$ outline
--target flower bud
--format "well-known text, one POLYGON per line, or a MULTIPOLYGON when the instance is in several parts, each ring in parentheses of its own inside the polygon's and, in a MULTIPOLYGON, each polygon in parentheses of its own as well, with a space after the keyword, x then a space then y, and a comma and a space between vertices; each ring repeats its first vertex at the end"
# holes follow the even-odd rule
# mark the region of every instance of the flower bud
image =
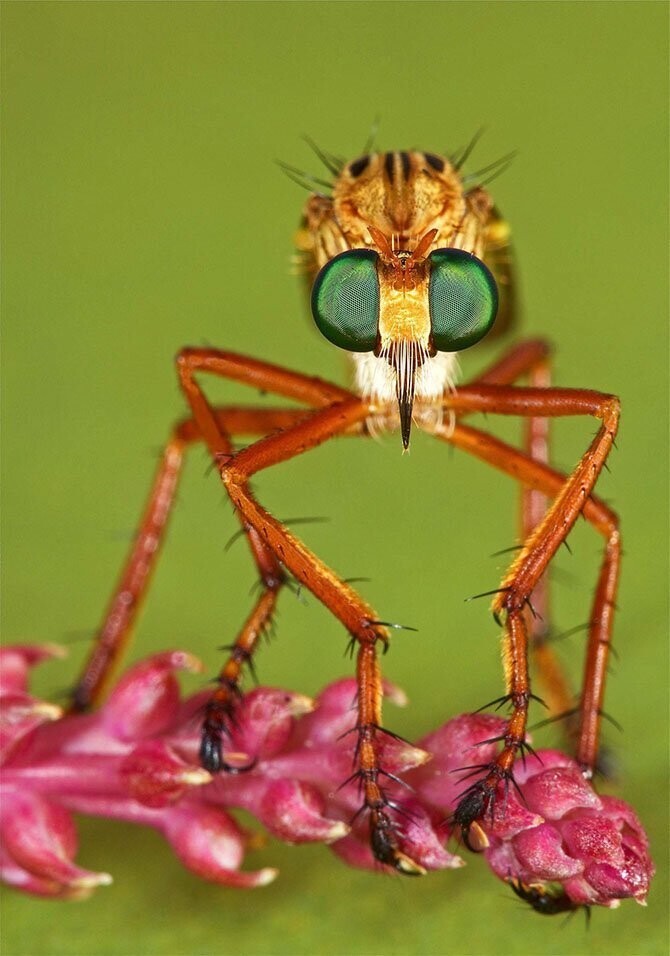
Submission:
POLYGON ((201 877, 214 882, 242 888, 252 888, 266 885, 275 879, 277 870, 270 868, 249 872, 240 871, 239 866, 243 859, 245 840, 242 831, 228 814, 217 808, 198 803, 184 803, 172 809, 166 816, 162 830, 178 856, 186 866, 201 877))
POLYGON ((258 817, 277 838, 290 843, 298 843, 320 841, 330 843, 343 837, 349 832, 349 827, 344 821, 329 819, 324 815, 325 801, 321 793, 314 787, 298 781, 286 780, 277 780, 270 783, 264 794, 257 812, 258 817))
POLYGON ((119 773, 130 794, 145 806, 159 808, 175 802, 184 794, 188 787, 201 786, 211 781, 212 777, 207 771, 199 767, 190 766, 181 761, 164 742, 157 740, 140 742, 122 761, 119 768, 119 773))
POLYGON ((108 874, 91 872, 76 866, 72 861, 77 847, 76 833, 69 813, 61 807, 46 800, 37 794, 12 792, 3 796, 0 829, 5 855, 14 865, 7 867, 17 881, 19 870, 28 874, 24 882, 31 883, 30 876, 36 879, 35 887, 41 887, 43 892, 48 892, 49 884, 53 885, 54 894, 58 895, 59 889, 75 891, 88 889, 111 883, 111 878, 108 874))
POLYGON ((179 687, 174 674, 175 670, 197 671, 201 669, 199 661, 187 652, 166 652, 152 656, 131 668, 119 681, 102 710, 102 720, 108 733, 120 740, 133 741, 159 734, 168 728, 176 716, 179 705, 179 687))

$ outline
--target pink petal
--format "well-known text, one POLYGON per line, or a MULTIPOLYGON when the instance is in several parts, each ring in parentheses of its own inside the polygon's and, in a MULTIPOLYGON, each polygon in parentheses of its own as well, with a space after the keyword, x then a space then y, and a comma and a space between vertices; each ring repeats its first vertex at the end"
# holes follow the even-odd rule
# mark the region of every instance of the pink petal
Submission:
MULTIPOLYGON (((38 877, 19 866, 5 854, 0 852, 0 880, 20 891, 38 896, 62 899, 79 900, 84 899, 91 895, 96 886, 106 882, 99 879, 95 885, 69 885, 38 877)), ((98 878, 105 875, 97 873, 98 878)), ((91 873, 91 877, 96 875, 91 873)))
POLYGON ((216 808, 190 802, 171 809, 165 816, 163 831, 181 861, 196 874, 210 881, 243 888, 252 888, 266 885, 275 879, 278 872, 270 867, 248 873, 238 870, 243 858, 245 840, 242 831, 227 813, 216 808))
POLYGON ((495 874, 501 879, 506 881, 511 878, 516 879, 521 879, 522 869, 520 864, 514 852, 514 847, 511 841, 499 841, 493 838, 490 848, 486 850, 485 854, 487 862, 495 874))
POLYGON ((581 859, 584 863, 595 861, 618 865, 623 863, 624 859, 620 833, 616 825, 603 814, 595 816, 578 816, 558 824, 565 844, 570 854, 581 859))
POLYGON ((632 897, 643 903, 646 899, 653 870, 646 865, 646 861, 641 860, 626 848, 624 852, 624 863, 618 867, 607 863, 595 863, 587 866, 584 875, 590 884, 596 891, 602 900, 618 899, 632 897))
POLYGON ((276 837, 290 843, 321 841, 329 843, 342 838, 349 832, 349 826, 340 820, 329 819, 324 815, 325 801, 321 793, 312 785, 290 780, 276 780, 267 787, 256 815, 276 837))
POLYGON ((395 818, 398 822, 398 826, 400 849, 416 863, 428 870, 452 869, 464 866, 464 861, 458 856, 447 851, 444 844, 449 832, 445 829, 437 828, 430 816, 416 799, 406 798, 398 802, 400 810, 395 812, 395 818))
POLYGON ((296 731, 298 740, 302 742, 309 740, 310 747, 314 749, 324 746, 331 746, 342 734, 347 734, 355 728, 357 717, 356 703, 357 697, 357 686, 355 680, 348 677, 329 684, 317 697, 313 712, 302 718, 296 731))
POLYGON ((91 872, 78 867, 72 861, 77 845, 76 832, 69 813, 61 807, 35 794, 25 793, 4 794, 0 830, 6 854, 20 868, 37 878, 38 884, 45 881, 75 890, 85 890, 96 886, 110 884, 111 878, 108 874, 91 872))
POLYGON ((604 901, 600 899, 597 892, 590 884, 583 874, 566 879, 563 884, 563 889, 572 902, 578 905, 597 905, 604 901))
MULTIPOLYGON (((339 789, 349 775, 356 742, 356 683, 349 678, 324 689, 312 714, 307 698, 276 689, 258 688, 239 705, 231 737, 225 740, 226 758, 239 765, 255 760, 251 772, 210 778, 198 765, 199 725, 207 691, 181 702, 174 669, 195 666, 191 655, 167 652, 138 665, 123 678, 105 708, 91 715, 62 717, 49 724, 39 722, 57 713, 26 695, 25 687, 30 667, 51 654, 51 649, 15 648, 3 653, 5 694, 0 734, 7 746, 4 780, 7 790, 0 830, 6 848, 0 852, 0 876, 27 892, 63 897, 83 896, 110 877, 79 869, 73 860, 76 849, 75 831, 66 809, 131 821, 163 831, 184 863, 206 879, 237 886, 262 886, 276 876, 276 870, 239 871, 248 839, 224 808, 240 805, 262 818, 271 831, 285 841, 334 840, 334 851, 354 865, 383 869, 371 856, 366 816, 361 816, 348 836, 346 821, 361 807, 357 780, 339 789)), ((561 881, 572 901, 613 906, 626 895, 644 903, 653 868, 644 831, 630 807, 612 798, 598 798, 582 777, 574 761, 557 751, 542 751, 542 765, 531 756, 515 765, 515 777, 530 805, 526 806, 512 790, 495 804, 494 816, 480 825, 489 865, 504 881, 514 877, 528 883, 561 881)), ((431 869, 459 866, 463 862, 443 847, 446 830, 442 821, 472 778, 464 779, 464 764, 487 764, 498 752, 506 721, 491 715, 462 715, 424 739, 435 758, 425 766, 426 751, 378 731, 381 766, 390 774, 399 774, 415 788, 416 797, 408 797, 390 777, 383 780, 385 793, 399 808, 390 810, 400 851, 413 866, 431 869)), ((400 692, 387 686, 384 691, 399 703, 405 702, 400 692)))
POLYGON ((549 769, 568 768, 575 770, 581 774, 579 766, 575 760, 559 750, 543 749, 524 760, 517 760, 514 767, 514 775, 518 784, 523 784, 537 774, 549 769))
POLYGON ((494 759, 501 745, 497 742, 481 743, 504 734, 506 723, 500 718, 487 714, 464 714, 450 720, 436 731, 420 740, 419 746, 433 755, 432 761, 411 775, 411 782, 423 800, 440 809, 446 814, 451 814, 463 792, 473 780, 469 768, 474 765, 485 765, 494 759))
POLYGON ((46 660, 54 658, 63 658, 66 653, 64 649, 54 644, 43 644, 39 645, 14 645, 0 648, 0 694, 6 694, 27 692, 29 672, 33 667, 46 660))
POLYGON ((369 840, 366 835, 357 832, 350 834, 330 845, 332 850, 343 862, 350 866, 361 869, 385 871, 385 867, 375 859, 371 851, 369 840))
MULTIPOLYGON (((623 801, 610 796, 602 796, 601 800, 604 812, 620 831, 624 842, 633 845, 638 848, 639 855, 648 851, 649 843, 646 833, 638 817, 631 806, 623 801)), ((653 873, 653 865, 649 859, 649 865, 653 873)))
POLYGON ((28 743, 28 738, 35 729, 45 722, 56 720, 62 716, 62 709, 58 706, 46 703, 21 692, 4 693, 0 698, 0 763, 5 763, 11 756, 15 758, 17 750, 25 748, 28 743))
POLYGON ((513 849, 522 873, 512 873, 513 878, 519 876, 526 884, 541 881, 558 881, 582 873, 583 863, 568 856, 563 848, 561 834, 550 824, 543 824, 534 828, 517 834, 512 840, 513 849))
POLYGON ((546 769, 529 776, 523 786, 523 793, 530 808, 543 816, 546 820, 558 820, 569 812, 578 808, 588 808, 596 810, 601 809, 601 801, 576 767, 556 767, 546 769))
POLYGON ((397 775, 403 776, 410 770, 423 765, 431 761, 432 757, 429 752, 408 742, 380 732, 377 737, 379 745, 380 764, 384 769, 397 775))
MULTIPOLYGON (((414 863, 425 870, 453 869, 462 867, 464 863, 462 859, 446 850, 443 844, 444 834, 438 832, 427 814, 419 804, 411 800, 404 800, 401 808, 413 814, 413 820, 395 811, 389 811, 397 826, 398 849, 414 863)), ((363 819, 357 823, 353 832, 332 845, 333 851, 349 865, 364 869, 371 869, 389 872, 389 867, 377 861, 371 852, 367 820, 363 819)))
POLYGON ((175 670, 199 671, 202 667, 196 658, 185 652, 165 652, 154 656, 136 665, 124 674, 102 709, 101 719, 108 733, 120 740, 131 741, 153 736, 166 730, 175 718, 179 704, 179 686, 174 675, 175 670))
MULTIPOLYGON (((355 679, 347 677, 333 682, 325 687, 316 699, 313 712, 302 718, 297 729, 297 739, 301 742, 309 741, 309 746, 314 749, 324 746, 332 746, 344 735, 353 738, 358 717, 357 710, 357 699, 358 689, 355 679)), ((391 682, 383 681, 383 691, 385 698, 397 706, 405 706, 407 699, 403 691, 391 682)))
POLYGON ((523 830, 534 828, 545 822, 540 814, 532 812, 526 805, 522 804, 516 793, 510 788, 506 796, 504 792, 495 802, 492 822, 489 815, 482 823, 483 828, 488 837, 492 836, 502 839, 509 839, 523 830))
POLYGON ((500 747, 500 742, 482 743, 505 733, 506 721, 492 714, 482 713, 480 714, 464 714, 453 718, 437 730, 421 739, 419 745, 433 754, 435 759, 442 758, 449 761, 453 769, 465 764, 482 763, 492 760, 500 747))
POLYGON ((292 733, 296 717, 310 712, 314 705, 312 700, 306 696, 277 689, 264 687, 254 689, 243 698, 236 714, 235 725, 232 731, 232 748, 254 757, 267 759, 278 753, 287 743, 292 733))
POLYGON ((119 768, 120 776, 132 797, 149 807, 162 807, 175 802, 186 793, 189 787, 200 786, 211 781, 212 777, 208 772, 199 767, 190 766, 179 759, 171 749, 161 740, 141 741, 122 761, 119 768))

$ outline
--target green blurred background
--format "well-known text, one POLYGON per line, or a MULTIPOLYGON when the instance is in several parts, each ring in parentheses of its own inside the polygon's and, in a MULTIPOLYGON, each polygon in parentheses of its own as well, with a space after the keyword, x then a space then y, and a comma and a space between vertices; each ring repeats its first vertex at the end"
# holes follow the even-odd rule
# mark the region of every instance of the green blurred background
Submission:
MULTIPOLYGON (((4 893, 3 952, 11 954, 435 954, 666 953, 666 707, 666 315, 667 5, 662 3, 10 3, 4 5, 4 107, 3 638, 68 641, 70 660, 41 668, 39 690, 55 696, 71 682, 86 646, 79 634, 95 627, 120 563, 169 423, 184 413, 171 362, 181 344, 216 344, 346 382, 343 359, 309 325, 298 281, 290 275, 291 237, 306 194, 280 173, 275 158, 321 174, 301 135, 348 159, 360 153, 374 117, 381 116, 379 147, 453 151, 486 126, 472 169, 518 148, 518 159, 491 189, 514 229, 524 307, 520 334, 546 334, 557 343, 556 381, 618 392, 624 404, 620 440, 598 489, 622 514, 626 554, 607 707, 626 731, 605 730, 618 759, 621 795, 635 805, 649 829, 660 871, 646 911, 630 902, 616 912, 596 911, 587 935, 582 917, 547 922, 515 902, 476 857, 466 869, 411 882, 347 869, 324 848, 269 846, 250 856, 247 866, 279 865, 282 875, 270 888, 246 893, 204 884, 185 871, 155 834, 103 821, 81 820, 81 862, 113 873, 116 882, 85 904, 56 904, 4 893)), ((489 556, 514 542, 518 500, 512 482, 416 433, 410 455, 401 457, 398 436, 376 443, 336 442, 257 478, 260 499, 282 517, 315 514, 332 520, 299 529, 307 542, 344 576, 369 575, 363 591, 385 618, 415 625, 420 633, 399 633, 385 662, 387 674, 410 693, 411 708, 386 715, 389 726, 411 737, 499 695, 498 635, 484 602, 464 603, 464 597, 496 586, 503 559, 489 556)), ((189 647, 214 671, 247 610, 254 571, 242 544, 223 552, 236 523, 199 449, 188 465, 168 543, 131 657, 166 647, 189 647)), ((260 654, 261 679, 310 692, 347 671, 342 630, 312 598, 303 606, 287 593, 281 603, 277 640, 260 654)), ((555 609, 559 629, 585 621, 602 544, 582 525, 558 560, 555 609)), ((556 463, 570 467, 595 429, 580 420, 556 427, 556 463)), ((581 665, 582 634, 559 648, 576 676, 581 665)), ((466 375, 490 360, 495 351, 485 348, 464 357, 466 375)), ((214 397, 243 399, 243 388, 211 386, 214 397)), ((519 427, 507 422, 499 433, 515 438, 519 427)), ((555 732, 541 732, 535 741, 550 745, 555 732)))

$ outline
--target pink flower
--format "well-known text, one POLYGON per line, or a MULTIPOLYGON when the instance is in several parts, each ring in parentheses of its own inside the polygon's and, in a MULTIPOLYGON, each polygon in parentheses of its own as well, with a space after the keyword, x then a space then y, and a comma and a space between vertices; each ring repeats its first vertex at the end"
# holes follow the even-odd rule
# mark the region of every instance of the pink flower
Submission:
MULTIPOLYGON (((161 831, 185 866, 207 879, 240 887, 264 886, 277 875, 271 867, 252 872, 240 870, 245 852, 256 839, 241 828, 228 811, 233 807, 249 810, 274 836, 291 843, 326 842, 346 863, 382 870, 370 851, 369 832, 352 763, 356 732, 355 681, 346 678, 328 686, 314 702, 301 695, 271 688, 254 689, 242 699, 230 735, 224 739, 225 762, 239 771, 212 776, 198 765, 199 729, 208 691, 181 700, 175 671, 200 669, 196 659, 184 652, 161 653, 131 668, 119 682, 104 706, 94 714, 61 716, 59 710, 30 696, 27 685, 30 667, 55 654, 53 648, 15 647, 0 652, 0 732, 2 778, 0 874, 6 882, 33 894, 83 897, 112 877, 83 870, 75 865, 76 836, 70 812, 89 813, 149 825, 161 831)), ((569 757, 547 750, 519 765, 514 774, 523 797, 512 788, 499 796, 490 815, 472 827, 471 838, 481 846, 493 871, 542 912, 593 903, 611 906, 626 896, 643 902, 653 870, 643 830, 632 810, 620 801, 596 795, 569 757)), ((384 789, 399 846, 414 872, 463 866, 463 860, 445 849, 449 819, 465 786, 457 767, 491 760, 504 722, 488 715, 464 715, 449 722, 416 746, 383 731, 378 732, 384 789), (400 778, 414 789, 402 788, 400 778)), ((384 691, 393 703, 404 704, 404 695, 389 684, 384 691)))
MULTIPOLYGON (((2 799, 0 803, 0 834, 3 846, 0 873, 7 883, 34 894, 64 897, 81 897, 112 880, 108 874, 83 871, 74 864, 76 837, 70 811, 94 814, 153 826, 162 832, 184 864, 206 879, 238 886, 264 886, 277 875, 271 867, 250 873, 239 871, 249 837, 225 810, 202 799, 201 792, 212 779, 189 754, 195 743, 197 726, 190 717, 190 737, 185 735, 184 709, 174 671, 178 669, 199 670, 198 662, 189 654, 178 652, 157 655, 126 672, 104 707, 93 715, 56 717, 56 713, 43 714, 42 705, 30 698, 25 687, 28 669, 49 655, 49 649, 15 647, 0 652, 0 706, 9 698, 9 710, 3 709, 3 729, 7 737, 2 774, 2 799), (22 702, 24 716, 17 717, 17 698, 22 702)), ((299 711, 295 697, 284 694, 276 707, 288 714, 299 711)))
MULTIPOLYGON (((542 750, 517 761, 514 770, 514 784, 500 784, 496 800, 479 824, 475 824, 474 837, 493 872, 542 912, 552 912, 580 905, 618 906, 621 899, 632 898, 644 905, 654 868, 649 855, 648 840, 639 820, 630 806, 610 796, 599 796, 582 774, 577 762, 556 750, 542 750)), ((494 759, 498 745, 490 740, 505 732, 505 722, 496 716, 481 714, 457 717, 421 741, 421 745, 435 754, 432 764, 418 772, 417 793, 424 802, 446 813, 453 812, 460 796, 471 781, 467 771, 458 772, 458 768, 486 763, 494 759)))

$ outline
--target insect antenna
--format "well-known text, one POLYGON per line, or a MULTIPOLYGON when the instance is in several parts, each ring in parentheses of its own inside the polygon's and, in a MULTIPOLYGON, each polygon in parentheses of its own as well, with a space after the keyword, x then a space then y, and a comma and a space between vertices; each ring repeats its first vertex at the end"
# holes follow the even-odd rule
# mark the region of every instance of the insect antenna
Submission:
MULTIPOLYGON (((314 187, 324 187, 328 190, 332 190, 332 183, 302 171, 280 160, 276 160, 277 164, 289 178, 298 185, 310 191, 314 191, 314 187)), ((321 190, 316 190, 321 194, 321 190)))
POLYGON ((463 165, 469 157, 485 131, 485 127, 480 127, 476 132, 464 149, 450 158, 452 165, 456 171, 460 170, 463 165))
POLYGON ((462 181, 464 185, 476 182, 476 187, 482 187, 487 185, 507 170, 518 153, 515 149, 487 166, 483 167, 475 172, 464 176, 462 181), (479 178, 489 172, 492 174, 483 180, 479 178))
POLYGON ((380 117, 378 114, 373 120, 368 137, 363 147, 362 155, 367 155, 374 149, 379 128, 380 122, 380 117))
POLYGON ((328 170, 331 173, 335 176, 339 176, 344 165, 344 160, 340 157, 335 156, 321 149, 309 136, 305 135, 303 138, 305 141, 328 170))

